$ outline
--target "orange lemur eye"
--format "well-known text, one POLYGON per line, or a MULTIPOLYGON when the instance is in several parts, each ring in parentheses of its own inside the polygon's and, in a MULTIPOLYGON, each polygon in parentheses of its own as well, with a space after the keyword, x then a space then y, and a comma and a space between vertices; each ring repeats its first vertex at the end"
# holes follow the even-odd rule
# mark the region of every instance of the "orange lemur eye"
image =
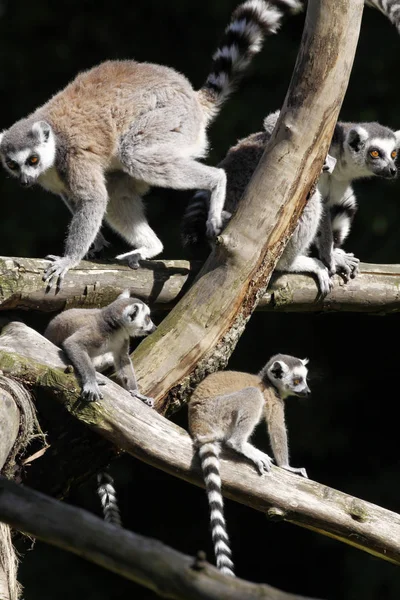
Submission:
POLYGON ((373 158, 377 158, 381 155, 380 154, 378 150, 371 150, 370 152, 370 156, 373 158))
POLYGON ((18 167, 18 163, 15 163, 17 162, 11 160, 7 160, 6 162, 7 166, 10 170, 16 170, 18 167))
POLYGON ((300 384, 301 380, 297 378, 298 379, 293 379, 293 385, 297 386, 298 385, 300 384))
POLYGON ((28 158, 27 163, 30 165, 34 165, 38 163, 39 161, 39 160, 38 156, 34 155, 33 155, 28 158))
POLYGON ((391 156, 394 160, 397 156, 397 151, 393 150, 395 151, 392 151, 391 156))

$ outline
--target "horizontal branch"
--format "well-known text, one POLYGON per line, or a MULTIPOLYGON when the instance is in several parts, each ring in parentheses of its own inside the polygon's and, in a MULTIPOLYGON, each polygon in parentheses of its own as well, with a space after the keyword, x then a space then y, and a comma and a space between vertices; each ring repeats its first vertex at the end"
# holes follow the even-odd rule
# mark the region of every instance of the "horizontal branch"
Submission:
POLYGON ((255 584, 225 575, 204 561, 180 553, 158 541, 141 536, 127 530, 115 527, 84 510, 63 503, 0 477, 0 519, 15 528, 43 541, 72 552, 92 562, 149 588, 162 597, 178 600, 218 600, 222 598, 228 600, 312 600, 304 597, 286 593, 264 584, 255 584))
MULTIPOLYGON (((193 449, 191 439, 186 432, 134 398, 119 386, 105 377, 102 392, 105 398, 99 403, 84 403, 79 400, 77 384, 74 375, 64 372, 66 365, 59 350, 36 332, 21 323, 11 323, 3 329, 0 339, 0 368, 6 373, 39 390, 50 392, 74 416, 117 447, 153 466, 197 485, 203 486, 201 474, 196 461, 193 465, 193 449)), ((387 510, 309 480, 305 480, 276 467, 267 475, 260 477, 252 466, 230 453, 227 458, 221 458, 221 469, 224 495, 265 513, 272 518, 288 521, 314 530, 366 551, 385 560, 400 564, 400 516, 387 510)))
MULTIPOLYGON (((82 261, 79 266, 69 271, 69 275, 61 290, 56 294, 52 292, 46 294, 41 277, 48 262, 40 259, 0 257, 0 310, 18 309, 51 312, 74 307, 94 307, 103 306, 113 300, 124 289, 129 287, 135 295, 149 303, 153 309, 168 310, 176 304, 190 286, 201 267, 201 263, 182 260, 167 260, 145 261, 143 267, 135 271, 126 266, 112 263, 82 261)), ((335 275, 333 289, 323 301, 317 301, 318 287, 312 276, 295 274, 273 274, 267 291, 261 298, 256 310, 288 312, 343 311, 378 313, 391 313, 400 311, 400 265, 371 264, 361 263, 359 276, 347 283, 335 275)))

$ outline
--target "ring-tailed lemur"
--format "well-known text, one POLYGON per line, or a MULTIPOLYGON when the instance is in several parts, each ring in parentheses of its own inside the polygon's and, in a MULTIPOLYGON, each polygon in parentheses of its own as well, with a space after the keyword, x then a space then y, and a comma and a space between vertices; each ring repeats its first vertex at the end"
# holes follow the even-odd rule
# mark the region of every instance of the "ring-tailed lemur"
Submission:
POLYGON ((121 527, 122 525, 117 499, 116 492, 114 485, 114 481, 110 474, 106 472, 100 472, 97 476, 97 492, 99 496, 103 512, 104 520, 116 526, 121 527))
POLYGON ((59 288, 66 272, 82 259, 95 239, 104 217, 109 225, 136 249, 116 258, 126 258, 135 269, 141 259, 153 257, 162 250, 162 244, 148 224, 144 214, 141 196, 152 186, 180 189, 209 189, 211 197, 207 226, 209 235, 217 234, 221 229, 226 180, 224 171, 198 162, 207 152, 206 130, 255 54, 260 51, 264 36, 277 32, 284 14, 301 9, 301 0, 248 0, 235 9, 220 46, 214 55, 211 72, 202 88, 195 92, 186 77, 169 67, 133 61, 109 61, 79 75, 63 90, 25 119, 20 120, 9 129, 0 133, 0 155, 7 172, 18 178, 23 187, 37 182, 48 190, 67 198, 74 212, 66 241, 64 257, 48 255, 52 262, 45 272, 44 279, 50 286, 55 279, 59 288))
MULTIPOLYGON (((332 285, 328 270, 320 260, 308 256, 308 251, 317 233, 323 210, 319 185, 306 204, 298 223, 276 266, 276 270, 280 271, 313 273, 318 279, 320 295, 325 296, 330 290, 332 285)), ((229 220, 231 214, 235 209, 262 155, 273 130, 279 114, 279 110, 268 116, 264 121, 264 131, 253 134, 241 140, 229 150, 225 158, 219 163, 219 167, 225 170, 227 177, 227 189, 223 215, 225 222, 229 220)), ((205 239, 206 233, 205 223, 209 200, 209 195, 207 191, 199 191, 194 195, 185 212, 182 225, 182 238, 184 246, 196 251, 205 239)), ((332 172, 336 162, 329 154, 322 169, 332 172)))
POLYGON ((381 12, 390 20, 400 33, 400 4, 399 0, 365 0, 366 5, 377 9, 381 12))
POLYGON ((307 382, 307 359, 302 360, 291 356, 279 354, 272 357, 258 375, 231 371, 223 371, 211 374, 198 385, 189 401, 189 430, 200 459, 210 508, 211 530, 217 567, 224 573, 233 575, 233 565, 224 515, 221 488, 220 465, 219 457, 222 448, 226 447, 234 450, 254 464, 260 475, 270 471, 272 459, 251 445, 248 441, 257 424, 264 416, 267 422, 270 442, 276 463, 280 468, 308 477, 304 468, 294 468, 289 465, 288 441, 284 413, 284 400, 290 396, 307 396, 310 392, 307 382))
POLYGON ((130 290, 125 290, 117 299, 107 306, 101 309, 70 309, 63 312, 52 319, 48 325, 44 335, 52 342, 64 350, 70 360, 81 385, 83 399, 90 401, 98 401, 103 397, 98 386, 102 384, 97 380, 96 370, 100 372, 114 365, 117 378, 123 387, 136 397, 150 406, 154 406, 154 399, 143 395, 139 393, 134 370, 129 353, 129 338, 145 336, 155 331, 156 327, 150 317, 150 309, 145 303, 138 299, 130 296, 130 290))
MULTIPOLYGON (((340 272, 347 278, 356 274, 359 261, 353 254, 344 252, 340 247, 348 235, 357 206, 355 197, 351 184, 353 180, 373 176, 392 178, 397 175, 397 168, 395 163, 400 142, 400 131, 394 131, 377 123, 344 123, 338 122, 335 128, 328 156, 332 156, 336 162, 333 169, 324 169, 319 179, 317 189, 321 194, 325 210, 318 228, 321 215, 321 207, 318 196, 314 194, 307 203, 293 235, 289 241, 276 268, 277 270, 294 271, 308 271, 316 274, 321 283, 319 266, 321 261, 329 270, 330 274, 340 272), (315 243, 318 249, 320 260, 317 265, 312 258, 305 256, 311 244, 315 243)), ((273 130, 279 115, 279 110, 267 116, 264 122, 264 132, 253 134, 239 142, 229 150, 219 167, 225 169, 227 176, 227 190, 224 216, 226 222, 236 207, 256 167, 273 130)), ((187 208, 183 218, 182 235, 184 245, 194 250, 205 238, 204 213, 207 209, 209 198, 208 191, 199 191, 194 195, 187 208)))

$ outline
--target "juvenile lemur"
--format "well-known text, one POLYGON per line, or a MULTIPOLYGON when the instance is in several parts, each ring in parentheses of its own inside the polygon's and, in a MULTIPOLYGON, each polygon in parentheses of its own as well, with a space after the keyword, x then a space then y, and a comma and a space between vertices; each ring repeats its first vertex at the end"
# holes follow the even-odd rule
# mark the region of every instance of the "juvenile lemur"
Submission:
POLYGON ((129 353, 129 338, 145 336, 155 331, 156 327, 150 317, 150 309, 145 303, 138 299, 130 296, 130 290, 125 290, 117 299, 107 306, 101 309, 68 309, 51 320, 47 327, 44 336, 64 350, 73 366, 82 388, 82 397, 89 401, 97 401, 102 398, 95 370, 102 371, 111 366, 115 367, 116 375, 122 386, 132 394, 150 406, 154 406, 154 400, 139 393, 134 370, 129 353))
POLYGON ((189 430, 200 458, 210 509, 211 528, 217 567, 225 573, 233 575, 233 566, 223 509, 219 459, 221 448, 226 447, 234 450, 254 464, 260 475, 270 471, 272 459, 251 445, 248 441, 256 426, 264 416, 267 422, 270 442, 276 463, 280 468, 308 477, 304 468, 293 468, 289 464, 288 442, 284 414, 284 400, 289 396, 307 396, 310 392, 307 382, 307 359, 302 360, 288 355, 279 354, 272 357, 258 375, 232 371, 223 371, 211 374, 202 381, 195 390, 189 402, 189 430))
MULTIPOLYGON (((285 271, 310 272, 317 275, 322 294, 330 289, 325 279, 331 274, 339 271, 347 278, 356 274, 359 261, 353 254, 345 252, 340 248, 348 235, 357 206, 355 197, 351 184, 353 180, 376 175, 385 178, 394 178, 397 174, 396 160, 397 150, 400 145, 400 131, 394 131, 377 123, 366 123, 356 124, 340 122, 336 125, 328 156, 334 157, 333 169, 324 168, 317 185, 317 191, 308 201, 294 233, 277 264, 276 269, 285 271), (306 256, 312 243, 318 247, 319 260, 306 256)), ((227 173, 227 192, 223 215, 226 222, 236 207, 260 159, 274 128, 279 115, 277 110, 264 120, 264 131, 250 135, 233 146, 219 165, 227 173)), ((183 244, 195 251, 206 237, 205 214, 209 201, 209 192, 200 190, 194 195, 184 214, 182 229, 183 244)))
POLYGON ((260 51, 264 36, 276 32, 284 15, 302 8, 299 0, 248 0, 235 9, 221 44, 213 57, 212 70, 203 86, 196 92, 184 75, 166 66, 132 61, 109 61, 79 75, 64 89, 30 115, 0 134, 0 156, 5 169, 25 187, 37 182, 46 189, 62 196, 73 212, 63 257, 49 255, 52 264, 45 270, 44 279, 50 286, 55 279, 59 288, 66 272, 83 258, 96 238, 103 219, 135 249, 116 258, 126 259, 135 269, 141 259, 150 258, 162 251, 162 244, 149 226, 145 217, 141 197, 152 186, 180 189, 206 189, 210 191, 210 207, 206 225, 209 236, 217 234, 221 230, 226 181, 225 171, 197 162, 207 154, 206 130, 255 54, 260 51))

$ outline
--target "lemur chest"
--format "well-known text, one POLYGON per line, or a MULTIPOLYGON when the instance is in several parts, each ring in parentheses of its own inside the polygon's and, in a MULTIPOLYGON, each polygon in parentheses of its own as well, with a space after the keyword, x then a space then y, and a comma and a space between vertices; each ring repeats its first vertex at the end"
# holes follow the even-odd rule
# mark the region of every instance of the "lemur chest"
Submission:
POLYGON ((55 167, 52 167, 40 175, 38 179, 38 183, 45 189, 53 193, 58 195, 67 193, 67 187, 60 177, 55 167))

